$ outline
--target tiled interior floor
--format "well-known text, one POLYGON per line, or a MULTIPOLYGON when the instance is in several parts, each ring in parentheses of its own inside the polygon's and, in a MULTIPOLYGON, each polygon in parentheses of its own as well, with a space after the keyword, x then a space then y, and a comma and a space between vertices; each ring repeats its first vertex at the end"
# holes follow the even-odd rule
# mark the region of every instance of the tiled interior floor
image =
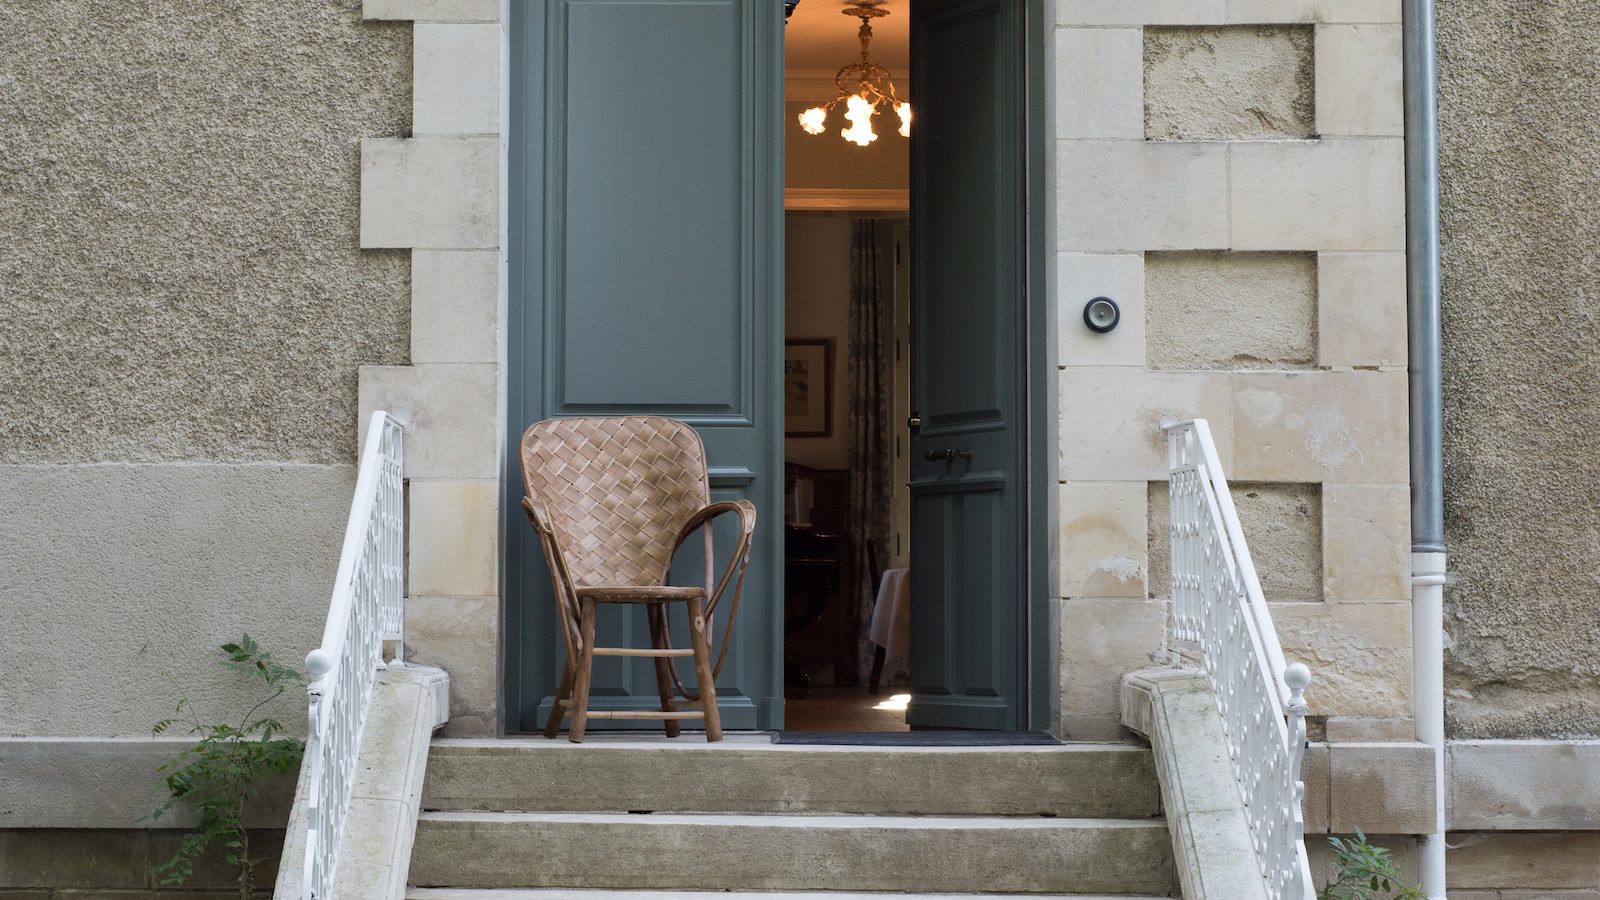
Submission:
POLYGON ((811 689, 806 699, 787 698, 785 708, 785 729, 798 731, 885 732, 904 732, 910 730, 905 720, 905 705, 910 695, 885 688, 880 695, 869 695, 864 688, 817 686, 811 689))

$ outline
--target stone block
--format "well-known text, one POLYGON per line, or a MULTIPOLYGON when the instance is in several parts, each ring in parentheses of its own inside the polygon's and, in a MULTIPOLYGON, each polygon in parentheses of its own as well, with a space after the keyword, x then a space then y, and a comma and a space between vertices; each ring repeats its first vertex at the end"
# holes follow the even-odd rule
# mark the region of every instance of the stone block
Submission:
POLYGON ((413 128, 416 135, 463 134, 495 134, 500 131, 501 81, 500 73, 502 28, 499 24, 417 24, 413 33, 413 128))
POLYGON ((1144 138, 1141 60, 1144 48, 1141 29, 1061 28, 1053 33, 1054 52, 1052 58, 1055 82, 1054 137, 1069 139, 1119 139, 1138 140, 1144 138))
MULTIPOLYGON (((1491 833, 1460 842, 1461 846, 1447 853, 1446 867, 1450 887, 1469 889, 1512 889, 1526 891, 1541 889, 1591 889, 1600 884, 1600 832, 1572 832, 1545 831, 1491 833)), ((1549 897, 1548 893, 1534 892, 1534 897, 1549 897)))
POLYGON ((1305 787, 1305 794, 1302 805, 1305 833, 1309 835, 1328 834, 1330 817, 1330 757, 1328 744, 1324 742, 1310 742, 1302 762, 1302 781, 1305 787))
POLYGON ((1317 358, 1323 367, 1400 367, 1408 364, 1405 254, 1400 252, 1363 253, 1323 252, 1317 256, 1319 341, 1317 358))
POLYGON ((1103 0, 1054 0, 1057 24, 1073 26, 1081 25, 1220 24, 1226 21, 1226 0, 1120 0, 1114 3, 1103 0))
POLYGON ((1316 87, 1316 130, 1322 136, 1400 136, 1404 135, 1402 34, 1400 24, 1324 25, 1315 27, 1316 87))
MULTIPOLYGON (((1322 565, 1321 497, 1317 484, 1230 483, 1231 494, 1267 601, 1279 602, 1315 602, 1323 600, 1322 565)), ((1149 484, 1149 585, 1152 598, 1171 599, 1170 496, 1166 480, 1149 484)))
POLYGON ((152 857, 147 834, 143 831, 125 830, 104 830, 86 831, 41 829, 37 830, 0 830, 0 886, 23 888, 142 888, 147 886, 148 869, 166 859, 152 857))
POLYGON ((499 247, 499 139, 491 137, 433 137, 406 140, 371 138, 362 140, 360 246, 367 248, 462 249, 490 249, 499 247))
POLYGON ((1317 260, 1308 253, 1150 253, 1145 258, 1145 322, 1148 364, 1153 368, 1190 370, 1194 369, 1307 368, 1317 362, 1317 260))
POLYGON ((1164 655, 1168 619, 1167 604, 1146 600, 1086 598, 1067 598, 1062 601, 1060 693, 1064 719, 1070 738, 1081 740, 1088 735, 1073 728, 1073 720, 1098 719, 1113 726, 1120 717, 1120 685, 1124 674, 1149 667, 1164 655))
POLYGON ((1406 602, 1410 595, 1410 493, 1408 484, 1364 484, 1330 483, 1323 486, 1323 582, 1328 600, 1354 602, 1389 601, 1406 602))
POLYGON ((401 367, 368 366, 360 368, 360 404, 363 423, 376 410, 385 409, 406 425, 406 474, 408 478, 494 479, 499 477, 498 367, 492 365, 444 364, 401 367))
POLYGON ((1309 372, 1301 373, 1248 373, 1232 375, 1234 398, 1232 414, 1235 465, 1225 470, 1238 481, 1358 482, 1404 483, 1409 479, 1407 385, 1405 372, 1309 372))
MULTIPOLYGON (((44 738, 0 738, 0 808, 0 819, 6 829, 124 829, 155 809, 169 797, 158 768, 195 743, 191 737, 134 738, 48 737, 44 738)), ((255 801, 248 807, 243 823, 251 829, 281 827, 289 812, 295 785, 292 776, 265 780, 255 801)), ((198 810, 184 804, 172 808, 156 822, 140 822, 138 828, 191 828, 198 820, 198 810)), ((297 720, 284 719, 291 733, 304 734, 304 709, 297 720)))
POLYGON ((499 592, 499 482, 487 480, 427 480, 413 478, 409 483, 409 512, 407 593, 420 596, 496 596, 499 592))
POLYGON ((498 22, 500 18, 500 0, 363 0, 363 17, 372 20, 406 20, 418 22, 498 22))
POLYGON ((495 737, 500 732, 499 677, 500 614, 498 597, 449 598, 408 596, 406 600, 406 633, 407 661, 442 668, 449 674, 450 718, 442 733, 446 737, 495 737))
POLYGON ((1056 222, 1061 251, 1120 252, 1172 249, 1226 249, 1229 245, 1228 147, 1221 143, 1086 141, 1058 141, 1056 154, 1058 206, 1056 222))
POLYGON ((443 251, 419 250, 412 253, 411 360, 413 364, 446 363, 496 363, 499 359, 501 301, 499 255, 496 251, 443 251))
POLYGON ((1447 744, 1449 827, 1454 830, 1519 830, 1548 829, 1600 830, 1600 781, 1594 774, 1600 771, 1600 741, 1508 740, 1500 741, 1453 741, 1447 744))
POLYGON ((1059 363, 1064 366, 1145 366, 1146 355, 1144 258, 1138 254, 1098 254, 1060 253, 1055 258, 1057 297, 1061 307, 1057 316, 1059 363), (1082 315, 1083 307, 1091 300, 1099 296, 1109 297, 1119 305, 1121 320, 1115 329, 1105 333, 1096 333, 1086 325, 1082 315))
POLYGON ((1359 828, 1369 834, 1421 834, 1432 830, 1434 805, 1433 752, 1427 745, 1413 742, 1395 743, 1335 743, 1329 745, 1330 827, 1333 832, 1347 833, 1359 828))
POLYGON ((1252 556, 1265 597, 1273 602, 1318 602, 1324 599, 1323 566, 1323 501, 1321 488, 1318 484, 1288 483, 1271 484, 1241 482, 1231 484, 1231 491, 1244 535, 1252 556))
POLYGON ((1308 26, 1258 26, 1146 28, 1144 32, 1144 136, 1151 141, 1209 140, 1270 140, 1308 138, 1314 135, 1313 34, 1308 26))
POLYGON ((1146 598, 1146 482, 1068 482, 1060 486, 1061 545, 1060 549, 1061 595, 1067 597, 1146 598))
MULTIPOLYGON (((1389 849, 1391 853, 1391 859, 1407 885, 1416 885, 1419 881, 1415 838, 1408 835, 1368 835, 1368 840, 1372 845, 1389 849)), ((1313 882, 1320 889, 1326 886, 1332 872, 1333 850, 1324 836, 1306 842, 1313 882)), ((1449 900, 1462 900, 1452 889, 1449 893, 1449 900)), ((1340 835, 1348 838, 1354 835, 1340 835)))
POLYGON ((1209 421, 1225 471, 1233 471, 1231 377, 1224 373, 1194 372, 1178 373, 1115 369, 1070 369, 1060 372, 1060 476, 1069 481, 1164 481, 1168 474, 1167 446, 1162 424, 1200 417, 1209 421))
POLYGON ((1343 604, 1274 604, 1271 611, 1286 661, 1307 664, 1314 678, 1307 693, 1312 715, 1381 718, 1400 717, 1411 713, 1411 625, 1409 605, 1397 604, 1344 605, 1343 604))
POLYGON ((1241 142, 1230 146, 1228 177, 1232 250, 1402 250, 1404 246, 1404 169, 1402 140, 1281 141, 1241 142))
POLYGON ((1231 23, 1363 23, 1368 22, 1397 23, 1401 21, 1401 0, 1227 0, 1227 21, 1231 23))
POLYGON ((1360 718, 1340 716, 1329 716, 1325 721, 1325 733, 1327 741, 1341 743, 1361 743, 1403 741, 1412 741, 1415 737, 1415 725, 1412 717, 1376 718, 1360 718))

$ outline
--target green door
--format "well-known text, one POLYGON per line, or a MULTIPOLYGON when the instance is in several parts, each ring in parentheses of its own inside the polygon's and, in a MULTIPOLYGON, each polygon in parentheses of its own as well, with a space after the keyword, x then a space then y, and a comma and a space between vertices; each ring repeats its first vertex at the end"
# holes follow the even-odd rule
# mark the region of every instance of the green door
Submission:
POLYGON ((911 441, 912 688, 908 719, 914 727, 1016 729, 1026 725, 1026 537, 1027 397, 1025 135, 1025 12, 1022 0, 913 0, 911 28, 916 117, 912 138, 912 408, 920 419, 911 441))
MULTIPOLYGON (((553 416, 646 414, 674 416, 698 427, 708 450, 714 499, 748 497, 762 515, 732 651, 718 684, 725 728, 781 727, 781 400, 774 371, 782 349, 782 4, 744 0, 550 0, 512 4, 511 262, 507 497, 507 635, 505 683, 508 731, 538 731, 563 665, 547 571, 521 509, 516 443, 528 423, 553 416)), ((648 659, 607 658, 596 661, 592 696, 597 706, 655 708, 654 664, 648 659)), ((613 610, 602 639, 649 646, 643 610, 613 610)), ((683 575, 702 570, 698 553, 680 560, 683 575)), ((680 620, 673 630, 680 644, 688 633, 680 620)))

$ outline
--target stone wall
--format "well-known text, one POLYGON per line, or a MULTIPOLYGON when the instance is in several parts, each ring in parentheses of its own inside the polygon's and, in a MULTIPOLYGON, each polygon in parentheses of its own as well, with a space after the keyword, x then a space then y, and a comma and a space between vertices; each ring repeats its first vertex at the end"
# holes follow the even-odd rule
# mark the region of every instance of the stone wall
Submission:
POLYGON ((1600 428, 1600 256, 1600 219, 1600 139, 1595 138, 1594 111, 1600 104, 1600 59, 1593 50, 1600 27, 1600 6, 1580 0, 1443 0, 1439 3, 1443 252, 1446 536, 1452 580, 1446 592, 1448 627, 1454 642, 1447 655, 1447 723, 1452 737, 1600 737, 1600 559, 1600 459, 1593 441, 1600 428))
MULTIPOLYGON (((354 478, 358 364, 407 360, 410 264, 404 252, 358 250, 360 139, 410 126, 410 28, 363 22, 357 0, 218 5, 152 0, 8 3, 0 41, 0 363, 0 622, 0 655, 11 674, 0 689, 0 735, 138 735, 187 697, 205 717, 244 711, 236 680, 211 664, 216 646, 248 629, 282 657, 298 660, 319 638, 354 478)), ((276 710, 293 727, 304 721, 303 698, 289 697, 276 710)))
POLYGON ((1165 452, 1161 422, 1203 416, 1212 425, 1288 656, 1313 667, 1312 709, 1342 741, 1410 738, 1410 659, 1401 36, 1399 0, 1225 0, 1124 3, 1059 0, 1047 54, 1053 71, 1053 275, 1059 322, 1061 727, 1075 738, 1114 737, 1116 685, 1122 673, 1166 659, 1165 452), (1102 294, 1122 305, 1123 323, 1109 334, 1094 334, 1081 321, 1083 303, 1102 294))

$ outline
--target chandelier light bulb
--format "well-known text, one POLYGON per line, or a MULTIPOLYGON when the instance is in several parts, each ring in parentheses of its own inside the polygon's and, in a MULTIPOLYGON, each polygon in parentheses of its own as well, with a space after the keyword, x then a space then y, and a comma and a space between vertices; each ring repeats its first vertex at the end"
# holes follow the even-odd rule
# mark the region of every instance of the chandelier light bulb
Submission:
POLYGON ((871 126, 870 120, 875 111, 875 105, 859 95, 852 95, 848 98, 845 119, 851 123, 850 127, 841 131, 841 137, 860 146, 866 146, 878 139, 871 126))
POLYGON ((800 127, 807 133, 813 135, 821 134, 825 129, 826 109, 820 106, 807 109, 798 115, 800 127))
POLYGON ((850 126, 839 132, 844 139, 861 147, 869 146, 879 138, 871 126, 871 118, 878 114, 879 105, 885 105, 894 110, 899 119, 898 135, 909 137, 912 113, 909 103, 900 100, 890 71, 870 60, 870 44, 872 37, 872 20, 889 14, 889 10, 881 8, 885 0, 846 0, 842 13, 860 19, 861 25, 858 33, 861 49, 860 61, 846 64, 836 72, 835 82, 839 94, 825 104, 807 109, 798 116, 802 130, 811 135, 822 134, 826 129, 825 121, 828 112, 841 103, 846 105, 845 118, 850 126))

